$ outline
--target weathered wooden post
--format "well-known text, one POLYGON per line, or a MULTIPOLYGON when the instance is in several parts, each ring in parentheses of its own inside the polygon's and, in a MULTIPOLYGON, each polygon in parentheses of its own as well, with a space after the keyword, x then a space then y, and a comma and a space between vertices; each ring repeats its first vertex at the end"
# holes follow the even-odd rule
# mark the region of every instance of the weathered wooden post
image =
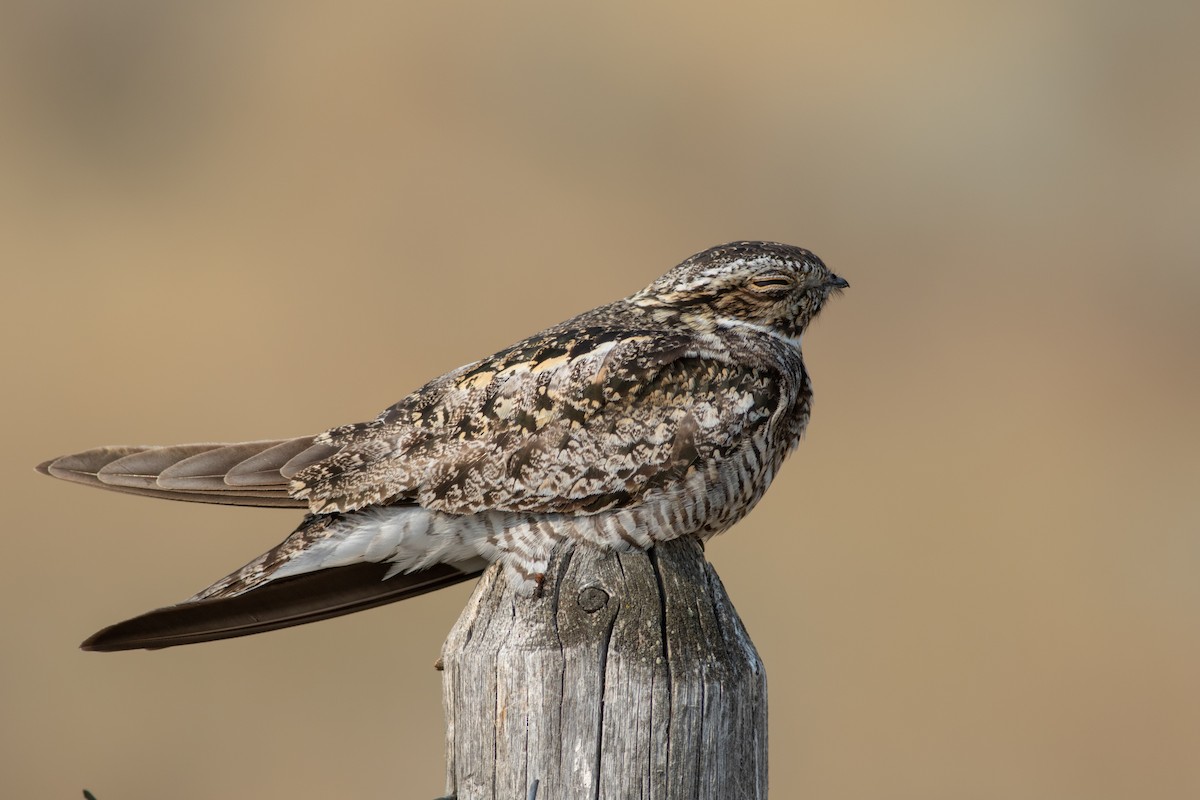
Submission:
POLYGON ((698 541, 689 538, 670 541, 645 553, 617 553, 582 544, 555 552, 541 598, 516 597, 495 565, 487 570, 443 648, 443 689, 447 723, 447 793, 461 800, 525 800, 536 783, 537 800, 585 798, 683 800, 762 800, 767 797, 767 705, 765 669, 698 541))

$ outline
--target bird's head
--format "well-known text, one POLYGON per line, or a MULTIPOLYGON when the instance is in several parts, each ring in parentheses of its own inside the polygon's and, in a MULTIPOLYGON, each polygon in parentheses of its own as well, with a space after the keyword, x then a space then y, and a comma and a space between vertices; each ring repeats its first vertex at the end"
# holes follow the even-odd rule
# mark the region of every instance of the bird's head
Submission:
POLYGON ((721 245, 693 255, 629 299, 636 305, 673 312, 680 317, 714 327, 739 327, 758 329, 790 339, 798 339, 829 297, 849 286, 848 282, 831 272, 816 255, 800 247, 770 242, 741 241, 721 245))

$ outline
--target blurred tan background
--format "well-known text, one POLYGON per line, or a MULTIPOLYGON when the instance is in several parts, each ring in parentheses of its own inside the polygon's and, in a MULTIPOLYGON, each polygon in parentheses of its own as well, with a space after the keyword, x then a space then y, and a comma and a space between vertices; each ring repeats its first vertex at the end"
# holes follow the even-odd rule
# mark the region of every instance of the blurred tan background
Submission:
POLYGON ((287 632, 157 653, 81 654, 75 645, 100 626, 181 599, 283 538, 295 514, 163 503, 84 490, 35 475, 38 460, 95 445, 283 437, 368 418, 426 380, 583 309, 632 292, 690 253, 732 238, 772 238, 811 247, 852 284, 805 339, 818 397, 809 436, 757 512, 709 549, 767 664, 771 684, 771 780, 774 798, 1190 798, 1200 796, 1200 444, 1200 6, 1193 2, 841 3, 184 3, 33 1, 0 5, 0 244, 4 273, 5 556, 0 562, 0 797, 197 798, 433 798, 443 787, 438 649, 471 587, 287 632))

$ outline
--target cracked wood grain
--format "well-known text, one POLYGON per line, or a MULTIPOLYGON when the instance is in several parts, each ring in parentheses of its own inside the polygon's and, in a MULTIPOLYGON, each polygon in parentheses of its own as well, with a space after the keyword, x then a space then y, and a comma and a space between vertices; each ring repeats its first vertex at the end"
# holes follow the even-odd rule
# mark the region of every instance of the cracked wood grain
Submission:
POLYGON ((687 537, 661 544, 647 552, 624 553, 583 545, 555 550, 541 597, 520 597, 496 566, 487 571, 443 647, 443 692, 447 721, 447 794, 462 800, 495 800, 527 797, 535 780, 540 799, 763 800, 767 795, 767 694, 764 668, 720 581, 696 540, 687 537))

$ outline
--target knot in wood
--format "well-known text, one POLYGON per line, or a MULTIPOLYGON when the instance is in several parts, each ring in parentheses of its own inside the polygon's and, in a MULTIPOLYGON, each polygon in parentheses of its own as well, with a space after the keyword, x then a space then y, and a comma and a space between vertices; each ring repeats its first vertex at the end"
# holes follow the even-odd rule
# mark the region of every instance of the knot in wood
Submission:
POLYGON ((602 609, 607 605, 609 598, 609 594, 602 589, 596 586, 588 586, 580 591, 577 602, 580 607, 587 613, 594 613, 602 609))

